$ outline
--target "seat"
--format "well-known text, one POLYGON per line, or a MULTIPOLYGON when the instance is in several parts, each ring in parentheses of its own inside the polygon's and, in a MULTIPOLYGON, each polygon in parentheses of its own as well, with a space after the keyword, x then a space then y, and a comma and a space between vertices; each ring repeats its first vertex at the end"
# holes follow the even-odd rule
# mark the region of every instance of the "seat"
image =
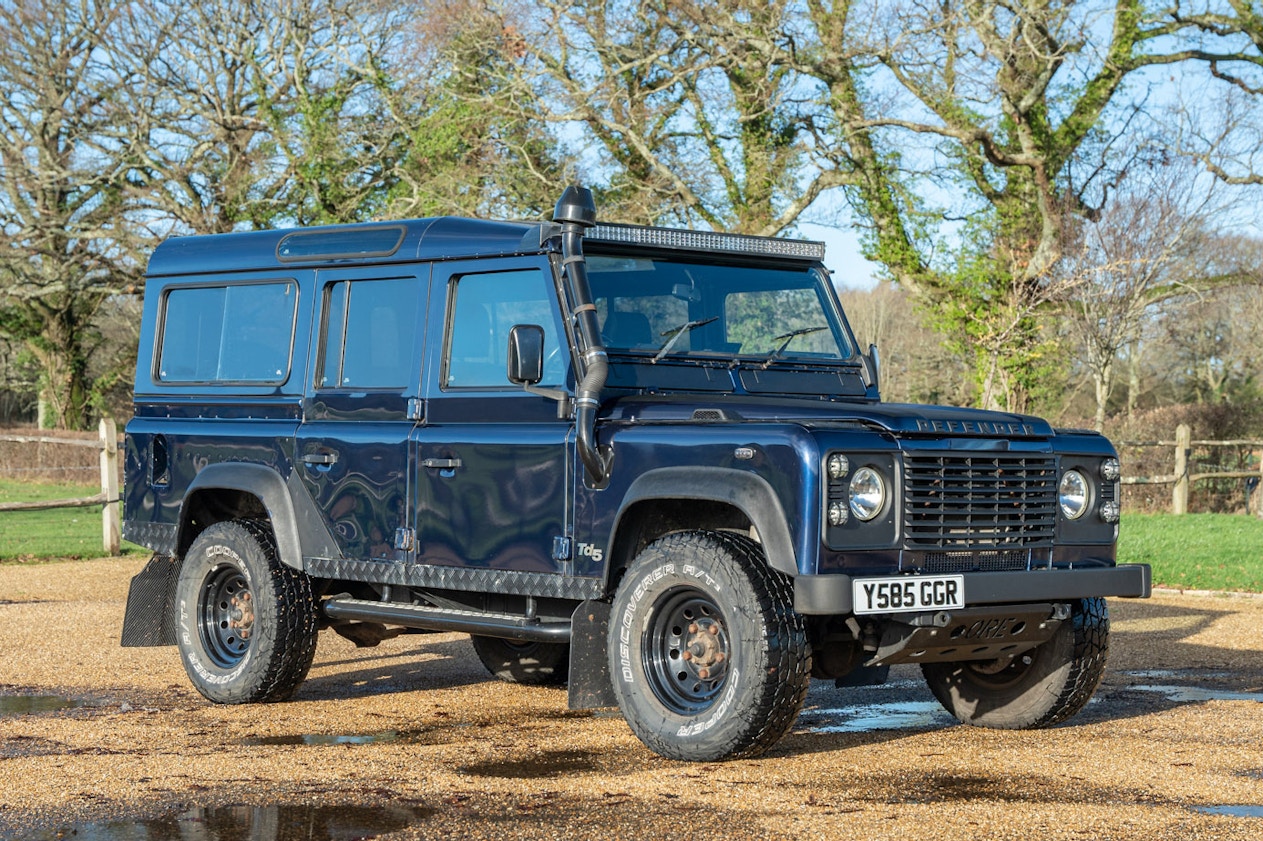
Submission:
POLYGON ((607 317, 602 332, 608 346, 629 349, 648 347, 654 347, 652 331, 648 319, 643 313, 631 311, 611 311, 607 317))

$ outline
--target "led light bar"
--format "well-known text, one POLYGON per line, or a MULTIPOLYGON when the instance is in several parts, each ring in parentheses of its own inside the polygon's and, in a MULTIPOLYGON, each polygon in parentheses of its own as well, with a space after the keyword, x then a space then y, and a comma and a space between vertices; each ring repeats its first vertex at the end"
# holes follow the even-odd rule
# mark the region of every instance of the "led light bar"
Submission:
POLYGON ((598 224, 584 233, 585 240, 591 240, 696 251, 714 251, 774 256, 815 261, 822 261, 825 253, 825 243, 817 241, 778 238, 655 227, 608 224, 598 224))

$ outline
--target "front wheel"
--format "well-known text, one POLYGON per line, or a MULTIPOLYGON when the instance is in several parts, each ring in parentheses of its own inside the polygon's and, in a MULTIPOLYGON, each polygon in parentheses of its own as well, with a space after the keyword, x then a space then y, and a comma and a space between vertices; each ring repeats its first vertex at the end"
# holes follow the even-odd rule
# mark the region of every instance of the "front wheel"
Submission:
POLYGON ((281 563, 269 525, 248 519, 212 524, 196 538, 183 559, 177 585, 177 642, 188 678, 202 695, 217 703, 277 702, 290 697, 306 676, 315 654, 317 627, 315 601, 308 576, 281 563))
POLYGON ((998 729, 1035 729, 1059 724, 1078 713, 1090 700, 1101 680, 1107 659, 1109 627, 1107 604, 1103 598, 1087 598, 1072 603, 1071 617, 1063 622, 1051 639, 1035 648, 1011 659, 969 662, 922 664, 922 672, 931 691, 947 711, 966 724, 998 729))
POLYGON ((633 561, 617 591, 611 614, 609 657, 615 695, 628 725, 648 748, 665 757, 693 762, 759 755, 783 736, 796 720, 810 681, 811 659, 804 621, 793 609, 791 580, 769 568, 758 546, 746 537, 729 533, 696 531, 668 535, 647 546, 633 561))

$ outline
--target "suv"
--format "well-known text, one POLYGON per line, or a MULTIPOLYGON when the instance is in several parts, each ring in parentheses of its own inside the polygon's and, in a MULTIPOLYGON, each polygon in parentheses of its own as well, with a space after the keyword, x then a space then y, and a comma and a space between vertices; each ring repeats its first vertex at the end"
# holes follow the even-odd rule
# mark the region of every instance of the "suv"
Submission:
POLYGON ((1105 596, 1147 597, 1149 567, 1115 565, 1120 466, 1110 442, 1093 432, 1058 430, 1031 416, 880 402, 876 350, 858 351, 816 242, 598 223, 590 192, 569 187, 550 222, 503 222, 452 218, 170 239, 155 250, 149 265, 132 419, 126 433, 125 536, 156 553, 129 589, 122 645, 178 645, 190 681, 210 701, 232 703, 284 700, 304 681, 322 627, 369 646, 402 632, 463 631, 490 672, 509 682, 568 685, 572 709, 618 706, 635 734, 659 755, 692 761, 758 755, 792 727, 812 677, 848 683, 880 682, 891 664, 919 664, 932 694, 963 723, 1024 729, 1060 723, 1084 707, 1102 677, 1109 635, 1105 596))

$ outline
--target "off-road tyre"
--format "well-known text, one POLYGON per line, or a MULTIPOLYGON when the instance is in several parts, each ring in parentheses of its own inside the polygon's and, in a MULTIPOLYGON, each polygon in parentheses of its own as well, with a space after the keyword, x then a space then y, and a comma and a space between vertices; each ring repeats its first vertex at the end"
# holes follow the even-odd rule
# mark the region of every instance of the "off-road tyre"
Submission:
POLYGON ((1109 623, 1107 606, 1104 598, 1087 598, 1073 602, 1071 617, 1063 622, 1050 640, 1006 663, 995 661, 922 664, 922 671, 929 688, 946 710, 965 724, 997 729, 1037 729, 1062 723, 1079 712, 1090 700, 1102 678, 1108 654, 1109 623))
POLYGON ((792 728, 802 705, 810 682, 811 654, 804 619, 793 610, 792 581, 769 567, 759 546, 744 536, 726 532, 694 531, 669 534, 649 544, 633 561, 618 587, 611 613, 608 651, 613 689, 621 711, 634 733, 648 748, 667 758, 690 761, 711 761, 760 755, 792 728))
POLYGON ((307 675, 315 653, 317 634, 317 610, 309 577, 281 563, 269 523, 253 520, 236 520, 212 524, 195 539, 183 559, 177 584, 175 604, 177 643, 186 672, 196 689, 212 702, 228 704, 281 701, 290 697, 307 675))
POLYGON ((491 674, 503 681, 527 685, 546 686, 564 685, 568 679, 570 648, 569 644, 528 641, 524 642, 481 636, 472 636, 471 641, 478 658, 491 674))

